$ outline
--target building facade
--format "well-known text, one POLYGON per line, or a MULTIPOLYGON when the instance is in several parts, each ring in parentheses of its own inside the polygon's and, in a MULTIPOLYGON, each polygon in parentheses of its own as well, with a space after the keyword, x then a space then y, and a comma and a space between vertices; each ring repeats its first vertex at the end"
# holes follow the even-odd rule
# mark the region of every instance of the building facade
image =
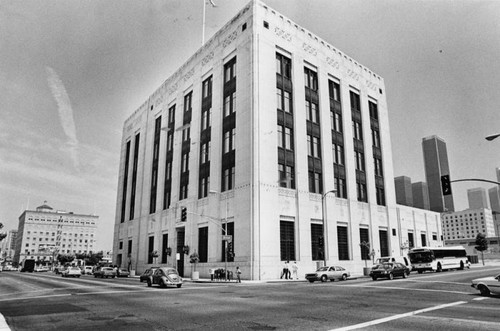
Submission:
POLYGON ((413 206, 416 208, 424 209, 426 210, 430 210, 429 192, 427 183, 423 182, 412 183, 413 202, 413 206))
POLYGON ((488 200, 488 196, 485 188, 475 188, 471 189, 468 189, 467 192, 468 197, 469 209, 475 209, 486 208, 490 209, 489 203, 488 200))
POLYGON ((7 236, 0 242, 0 260, 12 261, 14 254, 15 250, 15 246, 17 235, 17 230, 11 230, 7 232, 7 236))
POLYGON ((453 196, 452 194, 444 196, 442 192, 441 183, 441 176, 446 175, 450 175, 450 171, 448 161, 447 150, 445 141, 439 137, 435 136, 431 136, 429 137, 423 138, 422 143, 426 180, 429 192, 430 210, 438 212, 449 211, 451 212, 455 210, 454 207, 453 196))
POLYGON ((98 216, 93 215, 75 214, 71 212, 55 211, 46 202, 34 210, 25 210, 19 218, 14 258, 13 263, 19 263, 26 259, 33 259, 41 261, 44 264, 51 264, 57 254, 65 254, 88 253, 96 250, 96 236, 98 216))
POLYGON ((413 206, 413 195, 411 179, 412 178, 405 176, 394 177, 394 182, 396 197, 396 203, 407 206, 413 206))
POLYGON ((115 262, 138 273, 153 265, 175 266, 183 276, 193 271, 190 256, 195 252, 200 256, 196 268, 201 277, 208 277, 210 268, 241 266, 244 279, 270 279, 279 277, 283 261, 296 261, 302 271, 314 270, 319 262, 338 263, 360 272, 371 251, 359 244, 368 241, 376 256, 399 254, 411 228, 417 233, 424 225, 427 245, 442 245, 439 213, 398 207, 395 197, 388 115, 383 78, 310 32, 294 23, 259 1, 252 1, 221 29, 138 108, 124 123, 122 140, 113 252, 115 262))
POLYGON ((490 209, 484 208, 480 208, 478 209, 469 209, 462 211, 442 214, 442 229, 445 242, 450 240, 471 239, 475 239, 478 233, 482 233, 487 237, 493 237, 496 235, 492 212, 490 209))

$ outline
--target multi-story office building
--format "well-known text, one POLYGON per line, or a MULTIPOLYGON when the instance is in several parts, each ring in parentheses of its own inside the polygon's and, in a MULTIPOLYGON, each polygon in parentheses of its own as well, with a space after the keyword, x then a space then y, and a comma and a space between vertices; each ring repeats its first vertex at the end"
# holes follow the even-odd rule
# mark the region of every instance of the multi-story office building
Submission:
POLYGON ((467 192, 468 197, 469 209, 473 209, 490 208, 489 206, 487 193, 485 188, 475 188, 471 189, 468 189, 467 192))
POLYGON ((438 212, 448 211, 452 212, 454 209, 453 195, 443 195, 441 184, 441 176, 446 175, 450 175, 446 144, 444 140, 437 136, 424 137, 422 142, 426 180, 429 190, 430 210, 438 212))
POLYGON ((57 254, 65 254, 88 253, 96 250, 96 236, 98 216, 93 215, 75 214, 71 212, 55 211, 45 203, 34 210, 25 210, 19 218, 18 232, 16 240, 16 245, 14 257, 14 263, 22 262, 25 258, 40 260, 49 265, 57 254))
POLYGON ((409 206, 413 206, 413 194, 412 187, 411 178, 406 176, 399 176, 394 179, 395 190, 396 196, 396 203, 403 205, 409 206))
POLYGON ((418 182, 416 183, 412 183, 413 202, 413 206, 416 208, 424 209, 426 210, 430 210, 429 192, 427 183, 423 182, 418 182))
POLYGON ((410 231, 427 233, 426 242, 430 245, 441 245, 440 214, 397 206, 395 198, 387 105, 384 81, 380 76, 315 35, 259 1, 252 1, 219 31, 141 105, 124 123, 120 165, 113 254, 116 262, 139 272, 154 264, 176 266, 183 275, 190 272, 189 256, 195 252, 199 255, 197 269, 202 277, 208 277, 209 268, 241 266, 245 279, 269 279, 279 277, 282 261, 296 261, 302 271, 312 270, 321 262, 341 264, 355 271, 361 271, 371 252, 359 243, 369 241, 376 256, 398 254, 410 231), (224 238, 230 238, 234 255, 226 254, 224 238))
POLYGON ((442 228, 445 241, 451 240, 468 239, 475 239, 478 233, 482 233, 487 237, 495 237, 495 229, 491 210, 486 208, 480 208, 478 209, 469 209, 462 211, 447 213, 442 213, 442 228))

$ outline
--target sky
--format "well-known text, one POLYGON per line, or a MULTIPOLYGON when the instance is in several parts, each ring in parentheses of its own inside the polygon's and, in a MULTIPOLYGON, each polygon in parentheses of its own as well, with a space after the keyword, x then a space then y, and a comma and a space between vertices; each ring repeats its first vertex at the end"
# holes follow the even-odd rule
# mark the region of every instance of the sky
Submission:
MULTIPOLYGON (((5 225, 4 230, 17 229, 19 217, 25 209, 32 210, 46 202, 55 209, 99 216, 98 249, 111 250, 116 207, 121 135, 124 121, 172 74, 201 46, 203 0, 108 0, 22 1, 0 0, 0 222, 5 225)), ((500 139, 489 142, 484 139, 489 134, 500 133, 500 58, 500 1, 473 0, 436 1, 392 0, 267 0, 266 4, 318 36, 385 79, 395 176, 410 176, 413 182, 425 181, 421 143, 423 137, 437 135, 447 142, 451 179, 476 178, 496 180, 495 168, 500 166, 500 139)), ((247 4, 249 0, 213 0, 217 7, 206 6, 206 40, 247 4)), ((468 208, 467 189, 494 185, 477 183, 452 183, 456 211, 468 208)))

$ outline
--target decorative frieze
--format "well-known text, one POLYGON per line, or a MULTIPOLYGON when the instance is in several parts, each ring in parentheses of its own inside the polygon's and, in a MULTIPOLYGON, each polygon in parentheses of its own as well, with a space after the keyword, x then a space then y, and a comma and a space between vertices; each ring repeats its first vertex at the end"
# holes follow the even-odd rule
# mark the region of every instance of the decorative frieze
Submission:
POLYGON ((304 50, 305 51, 315 56, 317 55, 317 49, 313 47, 306 43, 303 43, 302 46, 304 50))
POLYGON ((210 53, 205 56, 202 60, 202 66, 204 66, 212 60, 214 56, 214 52, 212 50, 210 53))
POLYGON ((291 42, 292 41, 292 37, 290 33, 289 33, 284 30, 277 27, 276 26, 274 31, 277 36, 282 38, 287 41, 291 42))
POLYGON ((374 91, 377 91, 377 85, 374 83, 368 80, 366 80, 366 86, 370 89, 374 91))
POLYGON ((236 30, 230 34, 223 42, 223 48, 227 47, 229 45, 236 39, 237 35, 237 31, 236 30))
POLYGON ((184 82, 185 82, 193 76, 194 72, 194 68, 191 69, 191 70, 186 73, 183 77, 184 82))
POLYGON ((326 61, 331 67, 335 69, 339 69, 340 67, 340 66, 338 61, 332 58, 328 57, 327 57, 326 61))
POLYGON ((348 69, 347 72, 348 76, 352 78, 357 81, 359 81, 360 75, 352 70, 350 69, 348 69))

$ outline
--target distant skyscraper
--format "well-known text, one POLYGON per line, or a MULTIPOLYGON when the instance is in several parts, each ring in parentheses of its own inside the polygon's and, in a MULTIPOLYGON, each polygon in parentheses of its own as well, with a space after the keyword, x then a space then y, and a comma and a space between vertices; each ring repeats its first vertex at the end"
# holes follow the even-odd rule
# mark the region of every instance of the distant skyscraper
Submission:
POLYGON ((493 187, 488 190, 490 203, 491 209, 496 212, 500 212, 500 190, 499 186, 494 186, 496 187, 493 187))
POLYGON ((467 191, 469 206, 470 209, 490 208, 489 206, 487 194, 485 188, 474 188, 472 189, 468 189, 467 191))
POLYGON ((444 140, 439 137, 434 135, 429 137, 423 138, 422 143, 426 179, 429 190, 430 210, 438 212, 449 211, 454 211, 453 195, 443 196, 441 186, 441 176, 450 174, 448 161, 446 144, 444 140))
POLYGON ((413 206, 413 197, 411 183, 411 178, 406 176, 399 176, 394 179, 396 194, 396 203, 399 204, 409 206, 413 206))
POLYGON ((427 183, 423 182, 418 182, 416 183, 412 183, 413 206, 414 207, 427 210, 430 210, 429 192, 427 183))

